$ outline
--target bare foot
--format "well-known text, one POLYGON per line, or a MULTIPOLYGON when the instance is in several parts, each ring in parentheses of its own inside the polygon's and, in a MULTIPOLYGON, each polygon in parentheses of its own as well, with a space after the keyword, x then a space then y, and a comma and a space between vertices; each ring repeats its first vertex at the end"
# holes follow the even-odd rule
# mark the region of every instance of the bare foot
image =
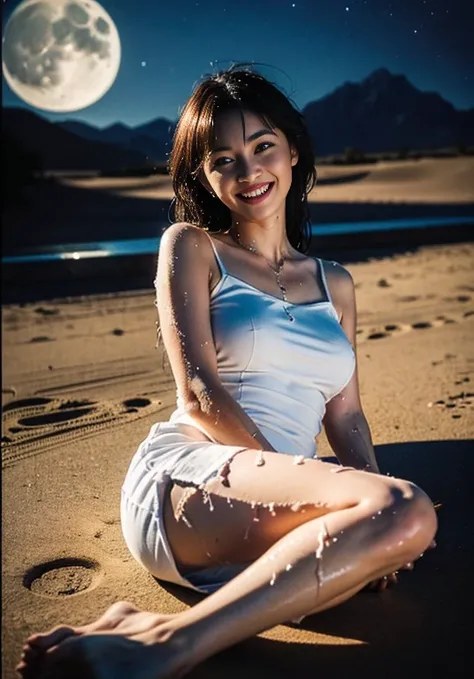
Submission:
POLYGON ((87 679, 178 679, 183 676, 183 671, 179 666, 178 652, 170 648, 169 644, 156 643, 154 634, 147 633, 127 637, 112 633, 97 633, 78 637, 70 637, 51 650, 46 652, 39 663, 34 668, 21 671, 22 676, 27 679, 87 679))
POLYGON ((139 678, 176 676, 180 674, 170 674, 166 668, 172 665, 171 656, 176 656, 176 642, 164 644, 159 642, 170 641, 171 628, 165 624, 173 619, 173 615, 162 615, 140 611, 132 604, 125 602, 118 602, 110 607, 105 614, 91 624, 79 627, 58 626, 46 634, 35 634, 29 637, 24 647, 23 657, 17 669, 24 679, 40 677, 72 677, 73 669, 81 678, 92 677, 99 679, 104 676, 139 678), (153 656, 153 663, 149 665, 149 658, 153 656))

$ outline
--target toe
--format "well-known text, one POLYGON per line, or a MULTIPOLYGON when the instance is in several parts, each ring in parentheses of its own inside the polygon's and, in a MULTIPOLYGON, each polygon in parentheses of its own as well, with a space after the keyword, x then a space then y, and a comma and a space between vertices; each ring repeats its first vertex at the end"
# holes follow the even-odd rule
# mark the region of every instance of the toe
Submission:
POLYGON ((30 636, 27 640, 28 645, 35 649, 39 649, 44 650, 57 645, 66 639, 73 636, 77 636, 78 633, 76 629, 66 626, 60 626, 45 634, 37 634, 30 636))

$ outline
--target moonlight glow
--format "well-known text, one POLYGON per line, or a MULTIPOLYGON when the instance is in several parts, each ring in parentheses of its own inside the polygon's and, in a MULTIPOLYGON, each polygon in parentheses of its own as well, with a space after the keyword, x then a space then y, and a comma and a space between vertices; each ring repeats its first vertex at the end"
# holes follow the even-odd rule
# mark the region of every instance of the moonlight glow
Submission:
POLYGON ((5 28, 3 42, 3 71, 6 81, 14 92, 27 103, 40 109, 59 112, 74 111, 87 107, 99 100, 110 88, 114 82, 120 66, 121 50, 118 32, 112 19, 96 0, 26 0, 12 14, 5 28))

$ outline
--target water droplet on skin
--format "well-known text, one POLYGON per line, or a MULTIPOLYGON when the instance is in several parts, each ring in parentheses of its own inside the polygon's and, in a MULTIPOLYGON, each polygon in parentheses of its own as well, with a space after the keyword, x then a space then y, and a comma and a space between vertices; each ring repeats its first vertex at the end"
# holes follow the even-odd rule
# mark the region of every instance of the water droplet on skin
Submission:
POLYGON ((300 465, 304 464, 304 456, 302 455, 296 455, 293 460, 293 464, 296 465, 300 465))
POLYGON ((265 465, 265 461, 263 455, 263 451, 258 451, 255 463, 258 467, 265 465))
POLYGON ((290 571, 293 567, 292 564, 287 564, 285 569, 286 571, 290 571))
POLYGON ((276 580, 276 573, 273 573, 272 576, 272 578, 270 582, 270 586, 273 586, 275 584, 276 580))
POLYGON ((379 515, 383 514, 382 513, 382 511, 380 510, 376 513, 379 515))

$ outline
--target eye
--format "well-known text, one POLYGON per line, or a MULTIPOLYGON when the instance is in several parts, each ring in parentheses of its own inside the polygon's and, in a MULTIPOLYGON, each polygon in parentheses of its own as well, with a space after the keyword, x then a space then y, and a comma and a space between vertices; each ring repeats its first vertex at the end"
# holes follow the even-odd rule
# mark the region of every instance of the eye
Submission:
POLYGON ((228 163, 223 163, 219 161, 229 160, 225 157, 221 157, 217 159, 213 165, 213 168, 222 166, 223 165, 228 163))
MULTIPOLYGON (((274 144, 270 142, 263 142, 259 144, 258 143, 257 150, 261 147, 263 146, 272 147, 274 146, 274 144)), ((264 151, 267 150, 265 147, 264 151)))

